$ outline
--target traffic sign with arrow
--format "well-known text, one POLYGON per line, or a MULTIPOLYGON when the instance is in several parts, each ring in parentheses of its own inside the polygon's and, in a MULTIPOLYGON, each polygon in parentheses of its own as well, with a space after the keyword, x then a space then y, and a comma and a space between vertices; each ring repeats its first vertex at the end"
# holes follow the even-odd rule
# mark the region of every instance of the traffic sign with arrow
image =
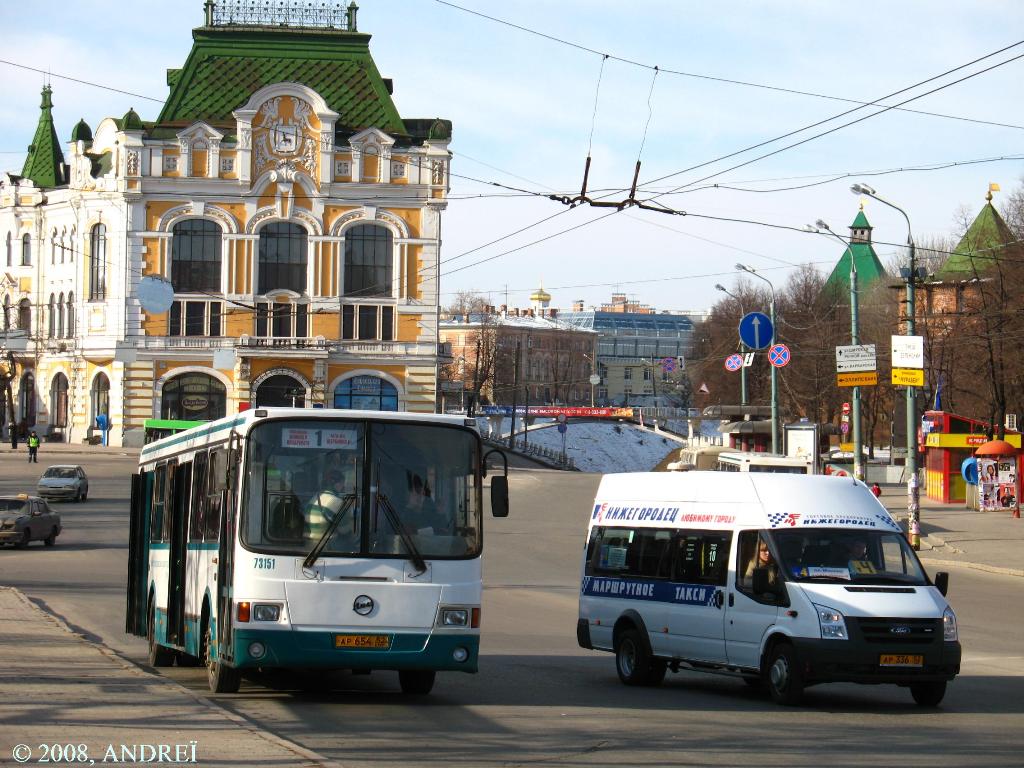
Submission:
POLYGON ((739 325, 739 338, 750 349, 759 350, 767 348, 772 342, 774 337, 774 328, 770 318, 762 312, 749 312, 741 318, 739 325))

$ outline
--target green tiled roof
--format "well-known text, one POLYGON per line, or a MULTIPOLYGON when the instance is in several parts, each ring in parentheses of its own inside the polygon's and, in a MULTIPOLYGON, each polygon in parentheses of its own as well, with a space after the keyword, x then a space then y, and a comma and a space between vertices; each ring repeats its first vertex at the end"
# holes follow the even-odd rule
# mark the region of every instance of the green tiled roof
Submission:
POLYGON ((28 149, 28 153, 22 172, 22 177, 30 179, 39 187, 54 187, 66 183, 64 163, 64 158, 52 119, 52 89, 45 85, 42 91, 41 113, 34 139, 28 149))
POLYGON ((960 242, 938 272, 937 276, 941 278, 961 279, 982 274, 992 267, 1005 245, 1017 240, 989 200, 981 210, 960 242))
POLYGON ((193 31, 193 48, 180 74, 167 78, 173 88, 156 123, 184 126, 200 120, 213 124, 234 122, 232 112, 246 103, 254 92, 265 86, 281 82, 298 82, 314 90, 324 98, 330 108, 339 113, 338 129, 355 131, 375 126, 392 135, 404 136, 407 131, 369 52, 370 35, 323 29, 270 29, 258 27, 204 27, 193 31))
POLYGON ((850 225, 852 229, 872 229, 871 225, 869 224, 863 211, 864 210, 859 210, 854 222, 850 225))
POLYGON ((870 243, 857 242, 850 245, 844 252, 825 284, 826 289, 831 288, 845 296, 849 294, 850 282, 851 257, 856 267, 858 278, 858 288, 863 289, 887 274, 876 253, 870 243))

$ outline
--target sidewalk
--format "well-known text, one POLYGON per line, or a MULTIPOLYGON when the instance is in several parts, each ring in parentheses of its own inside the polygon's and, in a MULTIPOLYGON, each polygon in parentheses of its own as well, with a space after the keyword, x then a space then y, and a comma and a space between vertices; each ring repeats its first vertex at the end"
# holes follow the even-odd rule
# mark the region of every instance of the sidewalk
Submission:
POLYGON ((0 586, 0 763, 7 764, 9 759, 36 764, 45 759, 41 744, 75 745, 75 758, 54 753, 48 762, 74 762, 82 759, 78 745, 86 745, 88 758, 100 765, 107 754, 107 762, 134 762, 122 758, 122 747, 136 750, 137 762, 158 762, 155 750, 166 744, 170 763, 177 755, 179 763, 206 766, 332 766, 337 764, 286 740, 258 729, 246 720, 219 707, 212 700, 125 661, 104 646, 87 641, 13 589, 0 586))
MULTIPOLYGON (((919 555, 931 571, 936 566, 957 565, 990 572, 1024 577, 1024 518, 1012 518, 1010 512, 981 512, 968 509, 962 504, 944 504, 929 500, 922 494, 920 504, 921 544, 919 555)), ((887 485, 883 487, 882 502, 905 528, 907 515, 906 486, 887 485)))
MULTIPOLYGON (((70 461, 70 457, 75 455, 100 457, 105 456, 139 456, 140 448, 120 447, 106 447, 99 445, 89 445, 78 443, 41 442, 38 452, 40 463, 55 463, 70 461)), ((0 456, 19 456, 26 461, 28 449, 24 440, 19 440, 17 450, 12 448, 9 440, 0 444, 0 456)))

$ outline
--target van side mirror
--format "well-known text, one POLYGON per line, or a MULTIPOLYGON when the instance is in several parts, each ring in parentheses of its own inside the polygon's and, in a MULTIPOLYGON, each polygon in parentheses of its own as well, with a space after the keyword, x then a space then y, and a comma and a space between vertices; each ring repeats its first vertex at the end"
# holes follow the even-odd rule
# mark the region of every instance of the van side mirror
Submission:
POLYGON ((500 518, 508 517, 509 511, 508 480, 507 476, 496 476, 491 477, 491 509, 493 517, 500 518))
POLYGON ((949 572, 936 572, 934 580, 934 585, 944 597, 947 595, 949 582, 949 572))
POLYGON ((773 581, 771 578, 772 570, 766 567, 758 567, 753 570, 752 588, 755 594, 760 595, 768 594, 773 595, 778 599, 782 599, 785 594, 785 589, 781 579, 777 578, 773 581))

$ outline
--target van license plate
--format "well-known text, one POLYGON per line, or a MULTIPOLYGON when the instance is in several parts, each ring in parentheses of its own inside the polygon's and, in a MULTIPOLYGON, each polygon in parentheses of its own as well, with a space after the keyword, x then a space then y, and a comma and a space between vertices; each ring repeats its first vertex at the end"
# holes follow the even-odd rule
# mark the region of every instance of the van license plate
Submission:
POLYGON ((880 666, 885 667, 922 667, 924 660, 923 655, 889 654, 883 654, 880 658, 880 666))
POLYGON ((335 648, 378 649, 385 650, 390 649, 392 639, 390 635, 343 634, 334 635, 334 642, 335 648))

